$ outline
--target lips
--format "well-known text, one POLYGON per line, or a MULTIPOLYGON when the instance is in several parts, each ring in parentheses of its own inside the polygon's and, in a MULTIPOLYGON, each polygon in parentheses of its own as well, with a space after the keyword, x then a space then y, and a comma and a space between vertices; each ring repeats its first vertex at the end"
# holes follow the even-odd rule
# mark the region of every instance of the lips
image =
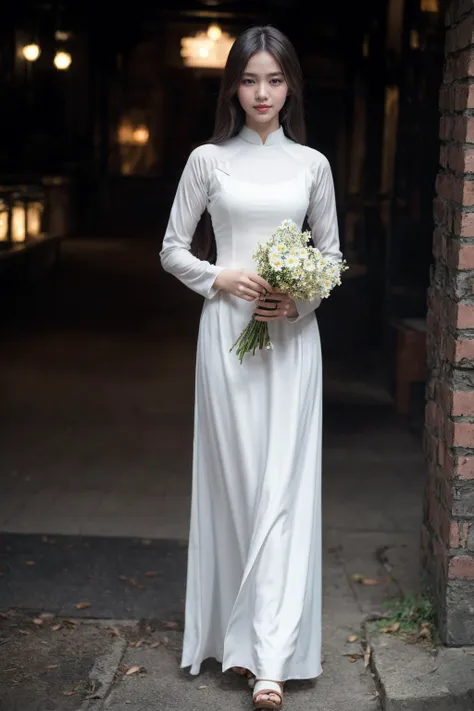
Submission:
POLYGON ((267 110, 271 108, 269 105, 258 105, 254 108, 258 111, 263 111, 267 110))

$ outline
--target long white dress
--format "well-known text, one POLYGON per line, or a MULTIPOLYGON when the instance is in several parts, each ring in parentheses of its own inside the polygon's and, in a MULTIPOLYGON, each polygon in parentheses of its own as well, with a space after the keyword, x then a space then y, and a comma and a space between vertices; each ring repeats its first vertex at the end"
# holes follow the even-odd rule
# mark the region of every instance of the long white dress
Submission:
POLYGON ((198 335, 195 389, 195 417, 192 496, 182 667, 191 666, 190 673, 198 675, 202 661, 210 656, 222 663, 223 672, 234 665, 248 668, 259 678, 278 680, 316 678, 321 672, 321 438, 322 368, 318 324, 313 314, 320 301, 297 302, 298 317, 268 324, 274 349, 245 355, 242 365, 231 347, 251 317, 256 304, 217 290, 212 284, 223 269, 256 268, 251 255, 257 242, 267 240, 281 221, 290 218, 300 227, 307 213, 314 242, 323 254, 341 259, 332 175, 327 159, 318 151, 291 141, 279 127, 263 143, 256 132, 245 126, 238 135, 219 145, 202 145, 191 153, 180 180, 160 254, 162 267, 205 298, 198 335), (196 258, 188 251, 197 222, 206 208, 210 211, 217 244, 216 266, 196 258))

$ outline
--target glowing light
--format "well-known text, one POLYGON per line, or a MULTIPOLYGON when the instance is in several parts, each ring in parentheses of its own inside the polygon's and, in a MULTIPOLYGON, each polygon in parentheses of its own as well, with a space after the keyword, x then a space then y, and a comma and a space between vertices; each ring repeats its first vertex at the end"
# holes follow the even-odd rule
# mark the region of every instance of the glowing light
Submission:
POLYGON ((0 200, 0 242, 6 241, 8 237, 8 211, 5 202, 2 200, 0 200))
POLYGON ((147 143, 149 138, 149 132, 146 126, 140 125, 133 131, 132 138, 133 143, 139 144, 143 145, 147 143))
POLYGON ((23 205, 14 205, 12 211, 12 242, 24 242, 26 238, 26 227, 25 210, 23 205))
POLYGON ((222 31, 218 24, 211 24, 208 29, 207 32, 208 37, 213 41, 218 41, 222 36, 222 31))
POLYGON ((57 51, 54 59, 54 63, 57 69, 62 70, 67 70, 71 64, 72 60, 71 56, 68 52, 62 51, 57 51))
POLYGON ((235 39, 227 33, 223 32, 219 26, 215 24, 211 24, 206 32, 198 32, 194 37, 183 37, 181 41, 181 55, 186 66, 192 67, 223 68, 227 60, 227 57, 235 39))
POLYGON ((23 46, 22 53, 26 60, 32 62, 36 61, 40 55, 41 51, 39 46, 35 43, 23 46))
POLYGON ((33 237, 38 237, 41 233, 41 224, 44 205, 40 202, 35 201, 28 203, 27 212, 28 236, 33 237))

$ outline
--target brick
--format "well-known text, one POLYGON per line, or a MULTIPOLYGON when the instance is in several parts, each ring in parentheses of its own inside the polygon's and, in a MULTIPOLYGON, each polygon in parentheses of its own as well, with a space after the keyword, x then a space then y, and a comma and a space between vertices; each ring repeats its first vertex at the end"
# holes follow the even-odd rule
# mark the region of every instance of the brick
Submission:
POLYGON ((460 548, 459 522, 451 522, 450 531, 449 544, 451 548, 460 548))
POLYGON ((472 0, 454 0, 450 2, 447 8, 445 16, 445 22, 446 26, 454 25, 472 10, 472 0))
MULTIPOLYGON (((474 389, 469 391, 451 391, 450 403, 447 404, 450 405, 451 415, 456 416, 474 416, 474 389)), ((474 440, 472 445, 474 448, 474 440)))
POLYGON ((439 172, 436 178, 436 191, 439 196, 446 199, 452 199, 454 195, 454 191, 455 187, 454 177, 444 172, 439 172))
POLYGON ((466 238, 474 237, 474 212, 470 212, 458 208, 454 211, 453 218, 453 230, 456 235, 466 238))
POLYGON ((454 251, 455 258, 455 262, 453 266, 460 270, 474 270, 474 245, 464 245, 458 244, 456 249, 454 251))
POLYGON ((474 423, 466 422, 454 422, 451 420, 446 420, 444 429, 446 440, 446 444, 449 446, 467 448, 474 448, 474 423))
POLYGON ((453 197, 456 202, 465 206, 474 206, 474 181, 468 180, 464 180, 461 178, 457 178, 454 183, 452 187, 453 193, 453 197))
MULTIPOLYGON (((455 121, 452 116, 447 115, 443 115, 440 119, 440 132, 439 134, 440 140, 445 141, 450 140, 455 126, 455 121)), ((459 117, 460 131, 459 138, 455 139, 461 142, 467 141, 466 134, 466 129, 465 122, 461 120, 464 117, 459 117)))
POLYGON ((459 456, 454 470, 454 474, 458 476, 462 480, 474 480, 474 456, 466 456, 462 455, 464 456, 459 456))
POLYGON ((457 306, 457 312, 455 318, 455 326, 459 329, 474 329, 474 304, 463 304, 459 303, 457 306))
POLYGON ((445 46, 448 53, 457 51, 463 49, 472 43, 473 33, 473 24, 472 17, 468 15, 456 25, 448 30, 446 34, 446 41, 445 46))
POLYGON ((471 580, 474 579, 474 558, 467 556, 455 556, 449 561, 448 577, 451 579, 467 579, 471 580))
MULTIPOLYGON (((464 148, 463 155, 461 161, 461 166, 460 170, 466 173, 470 173, 474 172, 474 149, 470 148, 464 148)), ((459 155, 458 160, 459 162, 459 155)))
POLYGON ((457 340, 453 338, 452 339, 453 350, 452 357, 449 359, 456 364, 461 364, 467 361, 474 361, 474 339, 457 340))

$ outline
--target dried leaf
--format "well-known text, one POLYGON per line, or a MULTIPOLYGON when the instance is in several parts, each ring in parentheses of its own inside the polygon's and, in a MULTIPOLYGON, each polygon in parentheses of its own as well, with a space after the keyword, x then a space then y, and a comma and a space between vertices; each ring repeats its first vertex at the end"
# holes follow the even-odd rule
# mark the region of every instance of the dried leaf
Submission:
POLYGON ((51 664, 46 666, 46 669, 50 670, 58 668, 58 665, 56 664, 51 664))
POLYGON ((379 630, 384 633, 395 633, 399 631, 400 627, 400 622, 396 622, 390 626, 383 627, 379 630))
POLYGON ((84 609, 90 607, 90 603, 86 601, 84 601, 76 604, 75 607, 78 609, 84 609))
POLYGON ((36 564, 37 563, 33 560, 28 560, 23 562, 25 563, 23 564, 30 566, 32 566, 36 564))
POLYGON ((135 666, 132 666, 127 670, 126 675, 131 675, 136 673, 141 670, 141 666, 137 665, 133 665, 135 666))
POLYGON ((363 655, 360 653, 345 653, 341 656, 346 656, 351 663, 359 660, 363 658, 363 655))
POLYGON ((197 687, 199 691, 200 690, 203 690, 208 688, 207 685, 201 685, 197 687))
POLYGON ((352 635, 347 638, 347 642, 351 643, 355 642, 360 638, 356 635, 352 635))
POLYGON ((167 621, 163 623, 165 628, 168 629, 175 629, 178 627, 178 623, 176 622, 171 621, 167 621))
POLYGON ((37 626, 43 625, 43 620, 39 618, 35 618, 31 621, 36 625, 39 625, 37 626))
POLYGON ((75 694, 75 691, 64 691, 63 693, 62 691, 63 695, 67 696, 71 696, 75 694))
POLYGON ((169 642, 169 638, 166 636, 163 637, 163 642, 164 644, 168 644, 169 642))
POLYGON ((134 647, 136 646, 136 642, 132 641, 131 640, 128 644, 129 647, 134 647))
POLYGON ((351 577, 354 582, 358 583, 362 583, 363 579, 364 581, 364 576, 360 574, 353 574, 351 577))
POLYGON ((67 618, 63 621, 66 622, 70 624, 75 626, 80 625, 80 621, 74 618, 67 618))
POLYGON ((0 617, 4 619, 8 619, 9 617, 10 616, 6 613, 2 612, 0 612, 0 617))
POLYGON ((154 577, 158 575, 158 571, 148 571, 144 573, 144 576, 149 577, 154 577))
POLYGON ((31 631, 22 629, 18 629, 18 631, 20 634, 27 635, 31 635, 32 633, 31 631))
POLYGON ((136 644, 135 647, 137 648, 141 646, 145 640, 143 639, 145 638, 141 638, 136 644))
POLYGON ((365 578, 362 580, 362 584, 365 585, 375 585, 379 584, 379 581, 375 579, 369 578, 365 578))
POLYGON ((61 624, 57 624, 53 626, 52 625, 51 630, 55 632, 56 631, 57 631, 62 628, 61 624))
POLYGON ((46 612, 42 612, 41 614, 40 612, 39 618, 43 619, 44 620, 52 619, 55 617, 54 613, 46 612))
POLYGON ((367 646, 364 651, 364 667, 367 668, 370 662, 371 654, 372 651, 370 646, 367 646))
POLYGON ((153 642, 150 646, 150 648, 155 648, 161 645, 161 642, 159 641, 155 642, 153 642))
POLYGON ((111 631, 111 633, 115 636, 120 637, 121 635, 121 633, 118 627, 113 627, 111 631))
POLYGON ((122 580, 128 581, 128 577, 122 574, 117 577, 122 580))

